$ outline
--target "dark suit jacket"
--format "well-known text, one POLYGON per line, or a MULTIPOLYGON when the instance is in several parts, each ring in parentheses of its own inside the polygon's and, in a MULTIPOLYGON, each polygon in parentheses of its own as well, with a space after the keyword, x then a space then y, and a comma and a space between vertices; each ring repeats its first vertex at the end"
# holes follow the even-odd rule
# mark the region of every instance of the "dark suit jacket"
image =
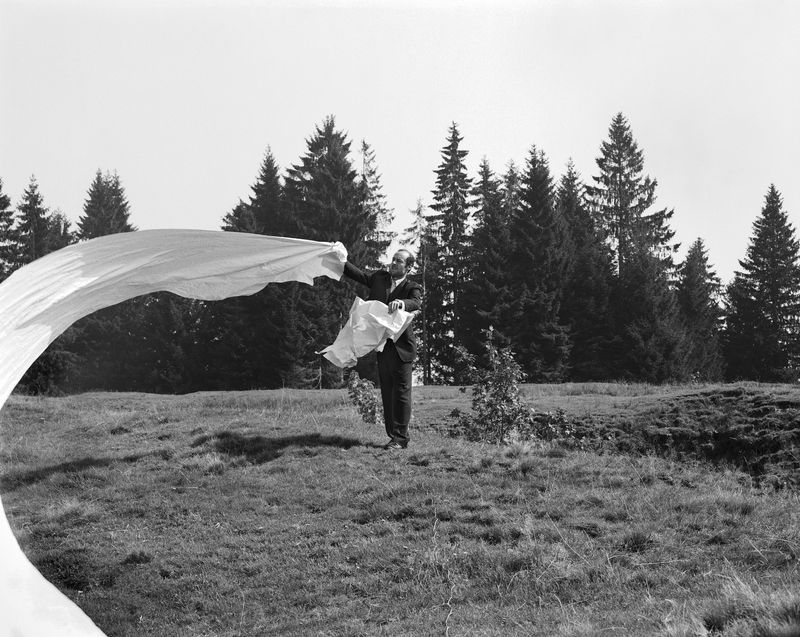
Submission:
MULTIPOLYGON (((344 266, 344 275, 351 279, 368 287, 370 291, 367 300, 376 300, 387 304, 394 300, 403 300, 406 311, 411 312, 420 311, 422 298, 422 286, 408 278, 390 294, 391 284, 391 274, 385 270, 381 270, 370 273, 365 273, 348 262, 344 266)), ((413 360, 416 353, 416 340, 411 325, 393 342, 401 360, 408 363, 413 360)))

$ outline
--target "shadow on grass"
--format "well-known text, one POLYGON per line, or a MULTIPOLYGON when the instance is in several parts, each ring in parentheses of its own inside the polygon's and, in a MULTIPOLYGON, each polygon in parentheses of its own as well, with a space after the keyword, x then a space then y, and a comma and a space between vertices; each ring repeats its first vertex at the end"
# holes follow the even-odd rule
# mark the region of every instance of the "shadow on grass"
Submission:
POLYGON ((40 482, 56 474, 77 474, 88 469, 107 467, 118 462, 127 462, 132 463, 149 456, 158 456, 165 457, 165 450, 159 450, 143 453, 133 454, 117 457, 89 457, 25 471, 10 471, 0 477, 0 492, 11 492, 21 487, 40 482))
POLYGON ((349 449, 355 446, 364 446, 360 440, 336 435, 309 434, 269 438, 259 435, 245 435, 228 431, 224 431, 211 435, 205 435, 198 438, 192 443, 191 447, 198 447, 212 440, 215 451, 229 455, 242 457, 254 464, 259 464, 271 461, 279 457, 285 449, 295 447, 308 451, 321 447, 334 447, 344 449, 349 449))

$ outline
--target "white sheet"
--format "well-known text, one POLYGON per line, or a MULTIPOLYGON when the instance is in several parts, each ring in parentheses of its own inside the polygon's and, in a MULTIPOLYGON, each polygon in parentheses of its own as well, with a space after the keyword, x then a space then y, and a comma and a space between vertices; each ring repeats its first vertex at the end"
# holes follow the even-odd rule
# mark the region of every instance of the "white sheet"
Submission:
MULTIPOLYGON (((59 250, 20 269, 0 285, 0 409, 27 369, 56 337, 77 320, 99 309, 148 293, 166 290, 185 297, 210 300, 255 293, 271 282, 300 281, 311 284, 318 275, 340 280, 348 254, 342 244, 229 232, 189 230, 150 230, 106 236, 59 250)), ((85 614, 32 566, 18 546, 0 501, 0 637, 89 637, 104 635, 85 614)))
POLYGON ((337 336, 333 344, 318 352, 331 362, 341 368, 355 367, 358 358, 374 350, 382 351, 387 340, 397 338, 410 324, 415 314, 400 310, 390 313, 387 305, 379 301, 365 301, 356 297, 350 311, 348 320, 337 336))

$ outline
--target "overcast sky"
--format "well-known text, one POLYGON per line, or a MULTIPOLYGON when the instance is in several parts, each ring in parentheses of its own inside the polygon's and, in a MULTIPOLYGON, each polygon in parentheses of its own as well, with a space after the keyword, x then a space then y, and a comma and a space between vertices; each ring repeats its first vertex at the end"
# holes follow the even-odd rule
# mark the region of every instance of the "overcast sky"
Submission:
POLYGON ((556 179, 570 157, 586 182, 596 173, 595 160, 615 112, 623 111, 645 156, 645 172, 658 180, 657 206, 676 209, 672 224, 685 248, 702 236, 718 273, 727 282, 744 253, 770 182, 778 187, 795 228, 800 222, 800 2, 772 0, 753 1, 484 1, 435 3, 415 1, 264 2, 178 1, 161 2, 0 0, 0 176, 5 191, 16 205, 33 174, 47 205, 77 222, 96 169, 118 171, 130 201, 132 222, 141 229, 167 227, 218 229, 224 214, 249 193, 268 145, 283 169, 298 161, 315 126, 332 114, 357 147, 363 138, 375 149, 385 193, 402 229, 419 197, 427 204, 450 122, 458 122, 472 175, 484 155, 497 173, 512 159, 521 167, 532 144, 545 151, 556 179))

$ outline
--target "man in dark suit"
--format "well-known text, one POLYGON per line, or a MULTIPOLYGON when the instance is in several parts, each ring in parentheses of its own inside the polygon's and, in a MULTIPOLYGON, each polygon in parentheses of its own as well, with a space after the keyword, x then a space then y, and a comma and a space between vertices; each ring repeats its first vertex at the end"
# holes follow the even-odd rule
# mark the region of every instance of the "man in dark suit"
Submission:
MULTIPOLYGON (((408 426, 411 417, 412 397, 412 366, 416 351, 416 341, 413 330, 410 325, 399 337, 387 341, 382 352, 377 353, 379 378, 386 431, 390 439, 385 448, 391 450, 405 449, 409 440, 408 426)), ((413 254, 405 249, 400 249, 394 255, 388 270, 381 270, 371 273, 366 273, 349 263, 345 263, 344 275, 357 282, 369 287, 368 300, 376 300, 387 304, 390 312, 400 309, 410 312, 421 310, 422 288, 417 282, 409 280, 407 276, 415 261, 413 254)))

